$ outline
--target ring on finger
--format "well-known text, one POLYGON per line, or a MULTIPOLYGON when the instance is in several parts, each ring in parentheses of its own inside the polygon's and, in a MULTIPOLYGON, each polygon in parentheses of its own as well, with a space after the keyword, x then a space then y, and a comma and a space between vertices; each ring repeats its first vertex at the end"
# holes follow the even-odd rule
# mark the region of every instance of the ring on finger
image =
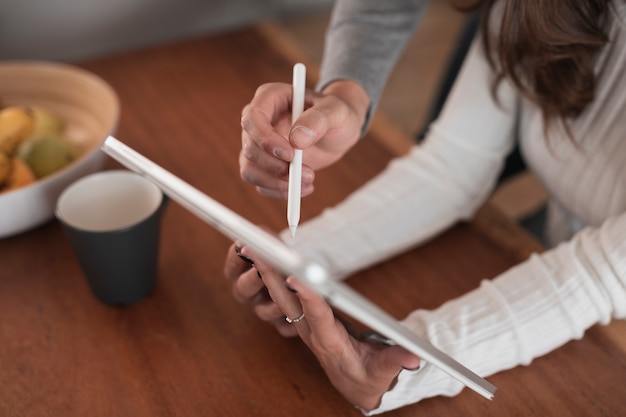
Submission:
POLYGON ((303 313, 296 317, 295 318, 285 317, 285 319, 287 322, 287 323, 291 324, 299 322, 303 320, 305 316, 304 312, 301 312, 303 313))

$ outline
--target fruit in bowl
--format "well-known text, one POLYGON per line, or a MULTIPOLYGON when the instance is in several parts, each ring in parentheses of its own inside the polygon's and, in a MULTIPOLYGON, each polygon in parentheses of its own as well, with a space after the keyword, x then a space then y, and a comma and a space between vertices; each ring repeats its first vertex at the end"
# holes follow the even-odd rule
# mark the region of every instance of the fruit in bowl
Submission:
POLYGON ((79 157, 79 151, 64 137, 65 123, 62 118, 43 108, 20 106, 11 106, 0 110, 0 158, 2 169, 0 169, 0 193, 28 185, 38 178, 42 178, 63 168, 79 157))
POLYGON ((11 236, 33 228, 52 219, 57 198, 66 186, 82 176, 99 170, 103 167, 106 157, 99 147, 106 137, 115 131, 119 115, 119 102, 114 90, 103 80, 94 74, 75 66, 59 63, 35 61, 5 61, 0 63, 0 238, 11 236))

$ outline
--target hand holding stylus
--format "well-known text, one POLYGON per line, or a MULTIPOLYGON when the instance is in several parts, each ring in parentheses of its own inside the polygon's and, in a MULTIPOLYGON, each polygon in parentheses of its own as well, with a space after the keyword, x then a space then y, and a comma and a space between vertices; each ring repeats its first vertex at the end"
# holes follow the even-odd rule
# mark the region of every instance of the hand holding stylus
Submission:
POLYGON ((316 171, 329 166, 342 158, 344 154, 356 144, 361 134, 370 99, 359 84, 349 80, 337 80, 330 84, 321 92, 308 90, 305 97, 306 108, 294 124, 293 99, 294 88, 291 83, 269 82, 258 87, 251 101, 243 108, 241 121, 242 131, 242 146, 239 159, 241 176, 243 180, 255 186, 259 193, 268 197, 288 199, 289 166, 294 157, 294 150, 299 149, 303 150, 301 188, 300 196, 304 197, 313 193, 316 171))

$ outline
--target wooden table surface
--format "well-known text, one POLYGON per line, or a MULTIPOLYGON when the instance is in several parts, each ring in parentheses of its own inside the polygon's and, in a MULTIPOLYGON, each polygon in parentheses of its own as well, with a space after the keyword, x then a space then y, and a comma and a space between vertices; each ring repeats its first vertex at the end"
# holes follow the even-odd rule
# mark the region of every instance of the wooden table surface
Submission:
MULTIPOLYGON (((58 223, 54 221, 29 232, 0 241, 0 416, 360 416, 332 387, 313 356, 299 340, 281 338, 272 327, 258 320, 250 309, 235 302, 222 272, 224 256, 230 241, 173 202, 164 215, 157 290, 147 299, 122 309, 103 305, 92 295, 58 223)), ((240 146, 240 112, 260 83, 291 80, 292 58, 256 28, 159 46, 79 64, 104 78, 117 90, 123 107, 117 138, 254 222, 278 230, 286 226, 285 202, 261 197, 239 178, 237 157, 240 146)), ((455 398, 434 398, 387 414, 393 416, 433 415, 444 416, 618 416, 626 414, 626 345, 623 321, 604 327, 593 327, 583 340, 572 342, 526 366, 503 372, 488 378, 499 388, 494 401, 487 401, 467 388, 455 398)), ((416 308, 433 308, 476 287, 483 278, 494 277, 539 247, 499 214, 486 206, 473 223, 460 224, 424 246, 354 276, 349 283, 399 319, 416 308), (412 279, 419 274, 419 286, 412 279)), ((387 143, 385 125, 376 122, 371 133, 341 162, 319 174, 315 194, 302 200, 303 221, 336 203, 383 168, 396 151, 387 143)), ((110 159, 106 169, 121 167, 110 159)))

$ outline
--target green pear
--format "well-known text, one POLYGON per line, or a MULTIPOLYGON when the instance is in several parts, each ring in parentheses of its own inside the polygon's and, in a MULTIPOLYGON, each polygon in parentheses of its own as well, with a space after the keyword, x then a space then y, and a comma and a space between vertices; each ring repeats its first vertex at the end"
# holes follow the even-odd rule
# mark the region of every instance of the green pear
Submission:
POLYGON ((45 137, 34 138, 25 142, 20 148, 19 155, 28 165, 35 174, 37 178, 41 178, 51 174, 61 169, 69 164, 78 157, 78 149, 61 136, 43 136, 45 137))
POLYGON ((34 106, 30 108, 31 109, 34 121, 34 125, 30 137, 34 139, 46 136, 56 136, 61 135, 65 131, 66 125, 65 120, 60 117, 56 114, 44 108, 34 106))

